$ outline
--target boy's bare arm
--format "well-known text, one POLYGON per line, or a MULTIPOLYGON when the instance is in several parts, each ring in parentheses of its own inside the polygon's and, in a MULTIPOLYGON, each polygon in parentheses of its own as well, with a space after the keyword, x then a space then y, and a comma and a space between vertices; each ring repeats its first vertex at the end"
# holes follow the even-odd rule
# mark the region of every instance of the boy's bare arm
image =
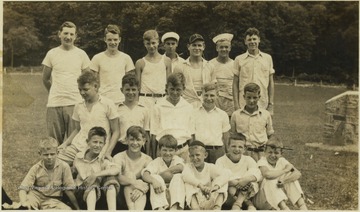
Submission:
POLYGON ((281 176, 282 175, 287 173, 291 171, 291 167, 288 167, 288 166, 281 170, 270 170, 266 167, 264 166, 260 166, 262 167, 259 167, 262 174, 264 178, 268 179, 272 180, 270 179, 275 179, 281 176))
POLYGON ((62 149, 71 144, 73 139, 79 132, 81 128, 80 126, 80 122, 78 121, 74 121, 75 123, 75 128, 71 133, 69 137, 58 147, 58 149, 62 149))
POLYGON ((233 80, 233 95, 234 109, 237 110, 240 108, 239 103, 239 80, 238 76, 234 75, 233 80))
POLYGON ((141 84, 141 77, 142 71, 144 67, 145 64, 143 60, 144 59, 140 59, 136 61, 135 66, 135 74, 136 78, 139 83, 139 89, 141 90, 140 86, 141 84))
POLYGON ((172 68, 171 59, 167 57, 165 57, 166 72, 166 78, 168 78, 168 77, 171 73, 172 68))
POLYGON ((65 190, 65 194, 69 197, 70 202, 72 203, 76 210, 80 210, 80 208, 78 204, 78 202, 74 194, 74 191, 72 190, 65 190))
POLYGON ((181 173, 183 171, 184 167, 182 164, 178 164, 174 166, 173 166, 162 172, 160 172, 160 174, 164 172, 171 172, 173 174, 181 173))
POLYGON ((289 173, 290 174, 285 175, 281 180, 282 183, 284 184, 298 180, 301 176, 301 175, 300 171, 296 169, 293 165, 289 164, 286 166, 290 166, 291 170, 289 173))
POLYGON ((48 92, 49 92, 49 91, 51 87, 51 78, 52 68, 51 68, 47 66, 43 65, 43 71, 42 80, 44 85, 48 92))
POLYGON ((111 158, 111 154, 120 136, 119 123, 119 118, 115 118, 115 119, 110 120, 110 128, 112 133, 109 142, 109 144, 104 146, 103 151, 105 152, 105 156, 109 158, 109 159, 111 158))
POLYGON ((157 180, 153 177, 151 175, 149 171, 145 171, 143 175, 142 176, 143 181, 148 182, 146 183, 152 184, 152 185, 156 194, 161 193, 164 191, 162 186, 158 180, 157 180))

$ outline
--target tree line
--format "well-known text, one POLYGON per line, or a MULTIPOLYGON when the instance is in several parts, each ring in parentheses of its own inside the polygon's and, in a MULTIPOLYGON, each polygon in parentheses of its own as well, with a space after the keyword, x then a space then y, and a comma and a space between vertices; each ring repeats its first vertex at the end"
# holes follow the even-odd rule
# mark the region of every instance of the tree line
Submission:
POLYGON ((130 55, 134 61, 144 56, 146 52, 142 42, 142 34, 149 29, 156 29, 161 35, 168 31, 175 31, 180 35, 179 54, 186 59, 188 55, 186 44, 189 36, 194 33, 202 34, 206 40, 205 59, 211 59, 216 56, 215 45, 211 40, 217 34, 227 32, 234 34, 231 54, 232 58, 246 51, 243 34, 247 28, 254 27, 259 28, 261 35, 260 49, 272 55, 277 76, 296 76, 300 74, 313 76, 325 81, 340 82, 352 80, 357 82, 358 78, 359 3, 355 1, 329 1, 309 2, 305 1, 297 2, 231 1, 169 2, 112 2, 3 2, 3 41, 4 49, 3 60, 4 66, 34 66, 39 65, 49 49, 59 45, 57 34, 58 29, 62 22, 69 20, 74 22, 78 27, 78 38, 75 44, 86 51, 90 58, 105 49, 105 44, 103 40, 103 30, 109 24, 117 24, 121 27, 122 35, 121 50, 130 55))

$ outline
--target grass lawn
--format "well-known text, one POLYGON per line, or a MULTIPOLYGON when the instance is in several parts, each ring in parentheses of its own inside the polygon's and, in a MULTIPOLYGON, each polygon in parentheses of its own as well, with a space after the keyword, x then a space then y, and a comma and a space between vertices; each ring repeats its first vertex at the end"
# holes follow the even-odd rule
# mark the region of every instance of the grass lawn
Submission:
MULTIPOLYGON (((318 142, 323 142, 322 138, 324 117, 324 102, 332 97, 346 90, 341 88, 298 87, 283 85, 275 85, 275 107, 274 126, 275 132, 283 141, 285 146, 291 146, 294 150, 285 151, 283 155, 303 173, 300 182, 305 193, 315 204, 307 204, 310 210, 358 210, 358 153, 341 152, 336 156, 334 151, 324 150, 305 146, 305 143, 318 142)), ((4 75, 3 82, 3 114, 2 179, 3 187, 12 199, 18 201, 18 194, 17 189, 30 167, 38 161, 37 146, 38 140, 46 135, 46 124, 45 120, 47 93, 42 84, 40 75, 4 75)))

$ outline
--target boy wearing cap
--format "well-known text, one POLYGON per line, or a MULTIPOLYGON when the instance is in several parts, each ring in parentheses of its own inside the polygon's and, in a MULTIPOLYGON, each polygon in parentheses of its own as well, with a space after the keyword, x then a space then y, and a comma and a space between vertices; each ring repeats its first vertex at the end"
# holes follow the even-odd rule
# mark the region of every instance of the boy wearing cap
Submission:
POLYGON ((149 30, 144 33, 143 38, 143 42, 146 49, 147 53, 144 57, 138 60, 135 65, 135 72, 137 79, 140 83, 140 87, 139 102, 147 108, 151 110, 157 101, 161 98, 165 96, 165 86, 167 77, 171 72, 171 61, 167 56, 161 55, 158 51, 159 40, 159 36, 156 30, 149 30))
POLYGON ((290 163, 281 155, 284 147, 281 141, 277 138, 273 136, 266 145, 265 150, 265 157, 261 158, 257 163, 264 179, 261 181, 259 193, 255 196, 254 203, 257 208, 267 210, 274 209, 289 210, 289 209, 285 202, 288 199, 301 210, 307 210, 304 198, 304 194, 298 181, 302 174, 290 163))
POLYGON ((244 94, 244 87, 247 83, 252 82, 257 83, 260 87, 262 96, 259 100, 259 107, 267 110, 273 115, 274 93, 274 85, 273 76, 275 72, 273 65, 272 57, 270 55, 260 51, 258 47, 259 47, 260 39, 259 31, 255 28, 249 28, 245 33, 244 41, 247 48, 247 52, 236 57, 234 63, 234 69, 233 90, 234 104, 235 110, 240 108, 244 108, 246 102, 241 98, 244 94))
POLYGON ((176 53, 176 49, 177 49, 180 37, 177 33, 173 32, 167 32, 162 36, 161 40, 164 46, 165 51, 165 55, 171 59, 171 72, 173 72, 176 65, 177 65, 182 63, 186 61, 176 53))
POLYGON ((218 97, 216 101, 217 106, 228 114, 229 120, 234 110, 234 104, 233 100, 232 87, 234 75, 234 60, 229 57, 229 54, 231 50, 231 41, 233 38, 233 34, 227 33, 223 33, 216 36, 212 39, 216 46, 216 51, 218 52, 218 56, 209 61, 214 65, 215 69, 214 74, 216 78, 218 86, 218 97))
POLYGON ((124 94, 120 91, 121 87, 121 80, 124 75, 128 72, 135 69, 134 63, 129 55, 123 52, 119 51, 119 45, 121 41, 120 32, 120 28, 116 25, 110 24, 105 28, 104 37, 104 42, 106 43, 107 47, 105 51, 97 54, 91 59, 90 69, 98 73, 100 80, 99 94, 104 96, 114 101, 115 104, 118 105, 124 100, 124 94))
POLYGON ((195 132, 195 138, 204 142, 205 146, 208 156, 205 160, 206 162, 214 164, 217 159, 225 154, 225 148, 228 142, 230 126, 228 117, 226 112, 215 106, 215 102, 218 96, 217 93, 217 85, 214 83, 208 83, 203 86, 203 101, 202 106, 194 110, 195 132))
POLYGON ((187 45, 190 55, 185 61, 185 62, 175 67, 174 72, 181 72, 184 74, 186 82, 185 89, 183 93, 183 98, 191 104, 196 108, 200 107, 202 103, 202 97, 201 99, 202 91, 202 86, 207 83, 212 82, 216 82, 216 79, 213 73, 214 69, 213 65, 203 58, 203 53, 205 49, 205 42, 203 37, 199 34, 194 34, 190 36, 188 45, 187 45))
POLYGON ((187 205, 193 210, 220 210, 222 205, 227 198, 227 192, 229 176, 229 173, 222 168, 210 163, 206 163, 205 159, 208 155, 205 149, 205 145, 200 141, 196 140, 189 144, 190 163, 185 164, 184 171, 183 169, 182 176, 185 184, 186 200, 187 205))

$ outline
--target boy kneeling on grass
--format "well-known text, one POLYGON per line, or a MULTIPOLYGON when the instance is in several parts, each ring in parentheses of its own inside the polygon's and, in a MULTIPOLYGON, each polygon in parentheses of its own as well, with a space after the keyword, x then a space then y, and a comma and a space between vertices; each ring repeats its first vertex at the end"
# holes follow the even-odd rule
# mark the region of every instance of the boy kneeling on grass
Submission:
POLYGON ((100 160, 99 155, 105 144, 107 134, 104 128, 100 127, 94 127, 89 130, 87 141, 88 147, 85 151, 77 153, 73 165, 74 172, 78 174, 75 181, 78 188, 76 194, 81 203, 86 204, 88 210, 95 210, 96 203, 100 198, 101 194, 100 185, 101 183, 106 193, 107 204, 109 210, 116 210, 116 195, 119 190, 119 184, 115 176, 120 173, 120 168, 115 164, 106 159, 100 160))
POLYGON ((177 146, 177 140, 171 135, 165 135, 160 138, 159 143, 160 156, 149 163, 147 167, 142 171, 142 177, 144 181, 150 183, 150 201, 153 209, 167 209, 170 205, 170 210, 184 209, 185 191, 184 183, 182 179, 181 174, 184 168, 184 160, 175 154, 177 146))
POLYGON ((196 140, 189 144, 190 163, 186 164, 182 173, 182 177, 184 181, 185 185, 186 199, 187 205, 193 210, 220 210, 223 204, 227 198, 227 190, 228 186, 229 174, 226 170, 213 164, 204 162, 205 158, 209 155, 206 151, 205 146, 201 141, 196 140))
POLYGON ((78 203, 74 194, 75 184, 71 174, 71 170, 68 164, 58 159, 57 160, 58 149, 57 151, 58 141, 53 138, 49 137, 40 141, 39 152, 41 160, 31 168, 19 187, 19 194, 21 206, 22 206, 28 209, 47 209, 45 210, 53 209, 72 210, 69 206, 60 201, 64 190, 71 202, 76 209, 79 209, 78 203))
POLYGON ((292 203, 302 210, 307 210, 304 198, 304 194, 298 181, 302 174, 290 163, 281 155, 284 148, 282 142, 272 135, 265 147, 265 157, 262 157, 257 163, 264 178, 260 185, 260 189, 257 195, 255 196, 254 201, 255 206, 259 209, 266 210, 274 209, 289 210, 289 209, 285 202, 289 198, 292 203))

